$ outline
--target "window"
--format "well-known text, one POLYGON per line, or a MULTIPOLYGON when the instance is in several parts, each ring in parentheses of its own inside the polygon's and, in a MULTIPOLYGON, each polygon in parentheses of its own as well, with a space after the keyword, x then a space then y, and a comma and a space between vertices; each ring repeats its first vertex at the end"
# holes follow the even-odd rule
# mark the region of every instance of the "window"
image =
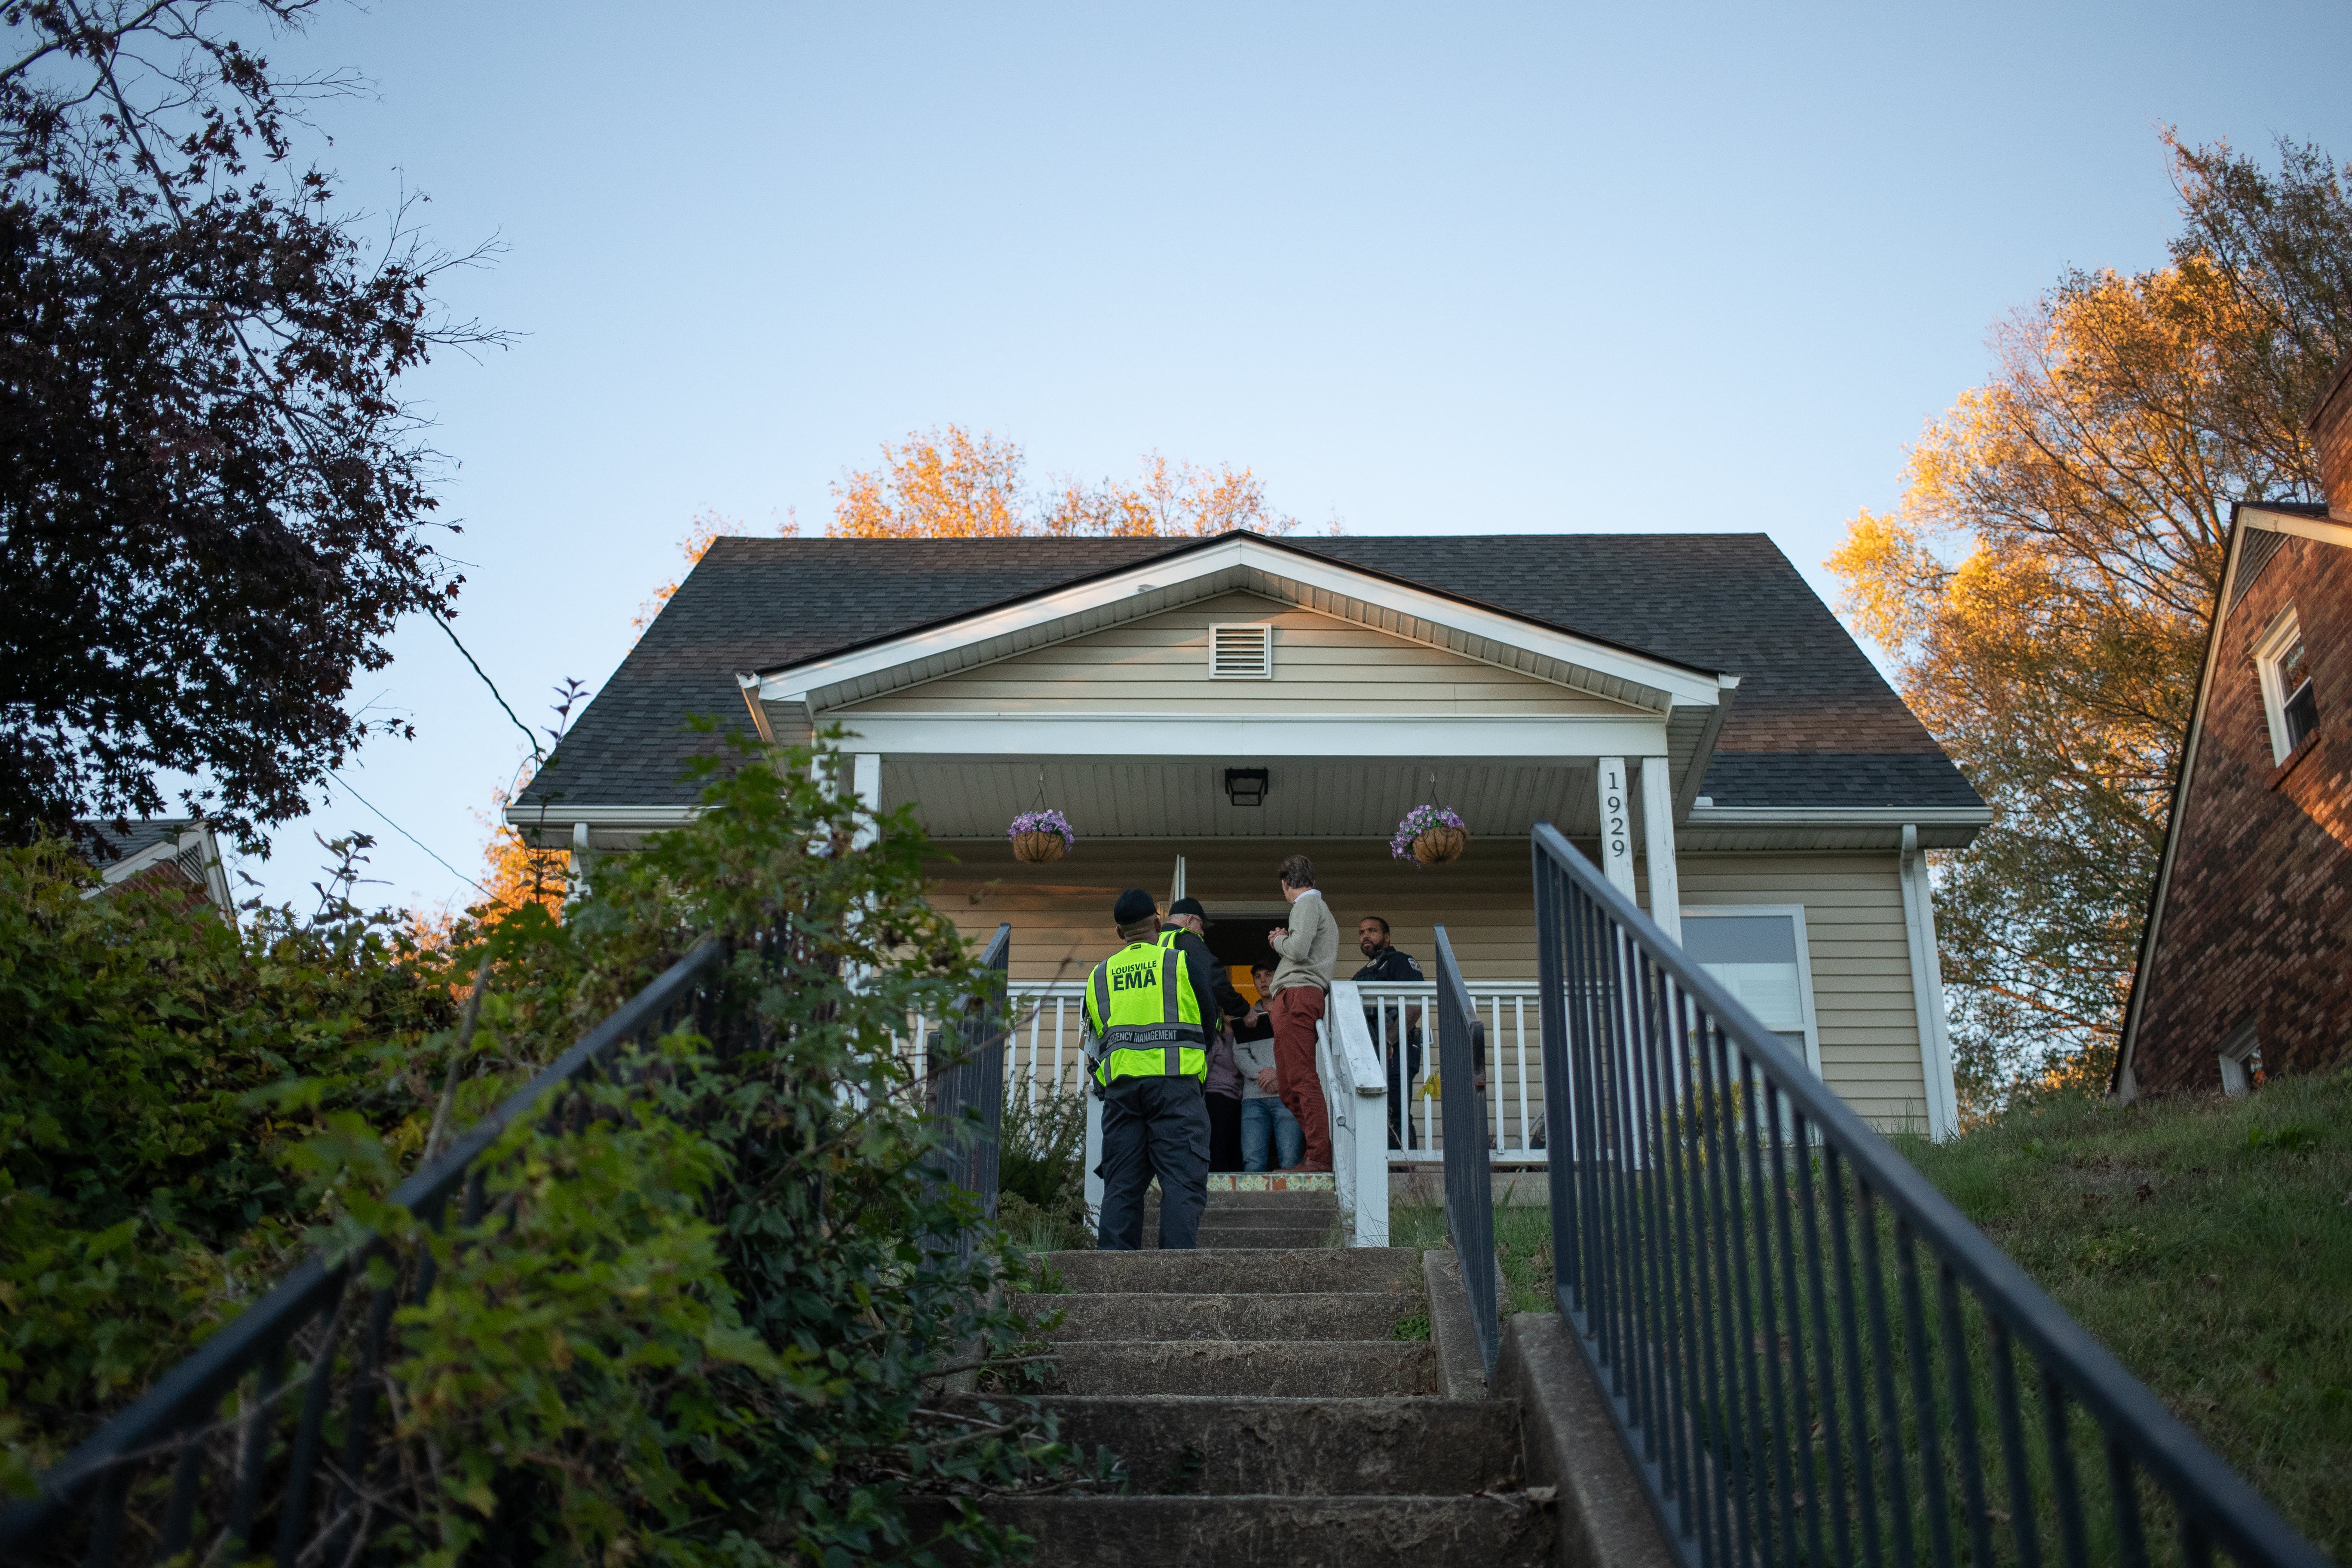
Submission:
POLYGON ((1801 906, 1684 909, 1683 944, 1689 956, 1751 1011, 1766 1027, 1818 1072, 1819 1046, 1801 906))
POLYGON ((2275 763, 2284 763, 2317 728, 2318 716, 2305 638, 2295 612, 2291 606, 2255 644, 2254 658, 2264 701, 2275 763))
POLYGON ((1272 679, 1274 627, 1269 624, 1223 624, 1211 626, 1212 679, 1272 679))
POLYGON ((2219 1050, 2220 1071, 2224 1094, 2231 1097, 2242 1097, 2264 1082, 2258 1034, 2254 1023, 2249 1020, 2241 1024, 2225 1037, 2219 1050))

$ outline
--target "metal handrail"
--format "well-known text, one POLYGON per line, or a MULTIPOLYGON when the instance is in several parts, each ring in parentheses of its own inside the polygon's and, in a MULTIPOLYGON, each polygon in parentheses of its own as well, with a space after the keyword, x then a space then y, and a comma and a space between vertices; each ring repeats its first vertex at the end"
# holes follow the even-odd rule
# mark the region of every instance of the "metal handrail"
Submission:
MULTIPOLYGON (((994 1220, 998 1206, 1002 1120, 1005 1096, 1005 1052, 1008 1035, 1007 990, 1011 926, 1001 922, 979 963, 988 976, 984 994, 962 998, 954 1026, 961 1048, 944 1063, 935 1052, 925 1089, 931 1116, 950 1129, 941 1152, 942 1175, 975 1196, 986 1219, 994 1220)), ((960 1244, 968 1256, 972 1237, 966 1236, 960 1244)))
POLYGON ((2326 1561, 1919 1173, 1549 825, 1539 825, 1532 847, 1544 996, 1543 1025, 1556 1293, 1675 1552, 1690 1568, 1759 1563, 1953 1561, 2081 1563, 2099 1560, 2150 1562, 2150 1510, 2166 1514, 2181 1560, 2206 1564, 2217 1547, 2244 1565, 2322 1568, 2326 1561), (1992 1501, 1979 1404, 1990 1405, 2005 1507, 1992 1501), (2040 1442, 2028 1441, 2027 1405, 2039 1405, 2040 1442), (1934 1277, 1932 1307, 1922 1283, 1921 1247, 1934 1277))
MULTIPOLYGON (((173 1489, 153 1561, 166 1560, 186 1548, 204 1465, 203 1446, 221 1403, 249 1376, 258 1378, 250 1411, 266 1411, 283 1391, 288 1352, 302 1331, 323 1322, 326 1335, 311 1368, 278 1510, 277 1562, 291 1565, 306 1543, 336 1366, 335 1344, 346 1288, 369 1259, 391 1249, 391 1241, 371 1230, 332 1255, 314 1255, 41 1477, 38 1495, 0 1510, 0 1563, 31 1563, 54 1551, 79 1509, 91 1506, 90 1538, 81 1560, 100 1568, 116 1561, 130 1484, 141 1467, 169 1457, 173 1462, 173 1489)), ((573 1088, 627 1041, 652 1039, 705 1000, 707 977, 727 958, 728 945, 717 937, 701 942, 389 1194, 387 1201, 436 1227, 451 1195, 467 1187, 465 1224, 478 1220, 484 1193, 480 1158, 509 1129, 541 1112, 548 1097, 573 1088)), ((360 1352, 361 1372, 348 1388, 338 1496, 323 1510, 332 1563, 355 1535, 364 1538, 368 1508, 352 1491, 371 1456, 376 1388, 397 1291, 374 1291, 360 1352)), ((271 1421, 253 1418, 236 1456, 235 1487, 223 1518, 232 1549, 241 1554, 252 1540, 263 1476, 268 1470, 271 1421)), ((421 1303, 433 1287, 430 1254, 422 1263, 412 1298, 421 1303)))
POLYGON ((1434 930, 1436 1018, 1444 1134, 1444 1180, 1448 1229, 1455 1249, 1486 1371, 1491 1375, 1499 1353, 1500 1328, 1492 1206, 1492 1177, 1487 1155, 1488 1120, 1480 1072, 1486 1059, 1485 1026, 1479 1021, 1444 926, 1434 930))

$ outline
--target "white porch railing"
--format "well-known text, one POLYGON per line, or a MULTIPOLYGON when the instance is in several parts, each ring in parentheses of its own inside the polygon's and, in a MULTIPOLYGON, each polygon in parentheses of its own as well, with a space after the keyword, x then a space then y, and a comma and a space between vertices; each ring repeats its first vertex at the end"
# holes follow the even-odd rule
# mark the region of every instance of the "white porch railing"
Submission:
MULTIPOLYGON (((1485 1071, 1490 1160, 1498 1163, 1543 1163, 1548 1157, 1540 1052, 1539 986, 1534 982, 1468 981, 1472 1003, 1486 1030, 1485 1071)), ((1367 1026, 1376 1056, 1395 1075, 1402 1106, 1399 1130, 1402 1148, 1389 1151, 1389 1158, 1402 1163, 1442 1164, 1444 1154, 1442 1094, 1454 1089, 1440 1080, 1434 1031, 1434 983, 1363 984, 1356 987, 1371 1016, 1367 1026)))
MULTIPOLYGON (((1388 1172, 1391 1163, 1435 1165, 1443 1162, 1443 1091, 1434 1047, 1433 983, 1385 984, 1339 982, 1333 989, 1318 1054, 1334 1140, 1335 1184, 1358 1245, 1386 1245, 1388 1172), (1400 1147, 1390 1147, 1391 1056, 1401 1108, 1396 1117, 1400 1147), (1340 1041, 1335 1057, 1331 1030, 1337 1026, 1340 1041)), ((1539 988, 1535 982, 1473 981, 1467 988, 1486 1031, 1486 1089, 1490 1161, 1500 1163, 1543 1163, 1548 1157, 1539 1046, 1539 988)), ((1006 1094, 1034 1103, 1043 1095, 1084 1091, 1084 982, 1013 984, 1014 1021, 1005 1057, 1006 1094)), ((1099 1208, 1099 1106, 1089 1098, 1086 1174, 1089 1209, 1099 1208)), ((931 1020, 911 1020, 915 1068, 919 1072, 931 1020)))
POLYGON ((1334 1184, 1352 1247, 1386 1247, 1389 1242, 1389 1169, 1385 1078, 1366 1024, 1365 1010, 1353 982, 1334 983, 1318 1034, 1317 1071, 1324 1088, 1332 1143, 1334 1184))

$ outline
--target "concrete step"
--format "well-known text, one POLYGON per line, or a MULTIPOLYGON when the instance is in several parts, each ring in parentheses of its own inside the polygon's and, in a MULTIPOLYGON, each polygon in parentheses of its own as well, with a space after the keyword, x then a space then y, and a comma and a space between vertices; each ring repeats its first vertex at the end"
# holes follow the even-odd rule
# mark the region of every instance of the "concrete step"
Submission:
MULTIPOLYGON (((1306 1226, 1327 1231, 1338 1225, 1339 1214, 1336 1205, 1221 1208, 1213 1205, 1203 1212, 1202 1226, 1233 1229, 1260 1229, 1306 1226)), ((1155 1231, 1160 1211, 1155 1207, 1147 1210, 1147 1232, 1155 1231)))
MULTIPOLYGON (((993 1498, 981 1504, 991 1521, 1020 1530, 1038 1542, 1034 1562, 1059 1568, 1096 1568, 1099 1565, 1159 1568, 1427 1568, 1442 1564, 1476 1564, 1480 1568, 1539 1568, 1554 1557, 1553 1510, 1516 1493, 1472 1497, 1370 1496, 1079 1497, 993 1498)), ((910 1500, 918 1542, 931 1538, 952 1505, 945 1500, 910 1500)))
MULTIPOLYGON (((1018 1309, 1034 1321, 1059 1311, 1060 1325, 1047 1331, 1054 1341, 1341 1340, 1391 1341, 1400 1321, 1426 1312, 1420 1300, 1401 1293, 1385 1291, 1266 1295, 1133 1292, 1020 1296, 1015 1299, 1018 1309)), ((1428 1324, 1423 1314, 1421 1328, 1425 1337, 1428 1324)))
POLYGON ((1515 1489, 1520 1483, 1520 1447, 1516 1404, 1425 1397, 1339 1399, 1251 1397, 1048 1395, 1041 1403, 1058 1419, 1060 1437, 1090 1454, 1104 1447, 1125 1460, 1131 1491, 1155 1495, 1445 1495, 1515 1489))
POLYGON ((1077 1293, 1318 1293, 1375 1291, 1423 1292, 1421 1253, 1413 1248, 1337 1248, 1319 1247, 1287 1250, 1238 1249, 1131 1252, 1060 1251, 1031 1255, 1059 1279, 1063 1290, 1077 1293))
POLYGON ((1253 1394, 1283 1397, 1373 1397, 1437 1394, 1437 1367, 1432 1345, 1426 1341, 1072 1341, 1055 1343, 1053 1360, 1043 1363, 1046 1392, 1079 1394, 1253 1394))
MULTIPOLYGON (((1297 1249, 1336 1247, 1339 1244, 1336 1224, 1329 1220, 1265 1224, 1236 1224, 1212 1217, 1204 1219, 1194 1235, 1197 1248, 1281 1248, 1297 1249)), ((1156 1215, 1148 1220, 1143 1232, 1144 1248, 1158 1250, 1158 1230, 1156 1215)))
MULTIPOLYGON (((1221 1191, 1212 1189, 1206 1195, 1206 1212, 1214 1213, 1230 1210, 1310 1211, 1337 1214, 1338 1206, 1337 1194, 1329 1191, 1299 1192, 1221 1191)), ((1147 1193, 1146 1209, 1156 1210, 1160 1197, 1156 1186, 1147 1193)))

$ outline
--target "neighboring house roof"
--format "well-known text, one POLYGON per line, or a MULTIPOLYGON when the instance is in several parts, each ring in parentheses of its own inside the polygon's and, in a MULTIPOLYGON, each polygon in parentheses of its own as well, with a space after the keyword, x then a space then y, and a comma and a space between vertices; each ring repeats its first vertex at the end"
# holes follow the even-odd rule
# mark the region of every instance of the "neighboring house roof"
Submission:
MULTIPOLYGON (((1539 624, 1693 668, 1741 677, 1703 788, 1720 805, 1979 807, 1980 799, 1785 556, 1762 533, 1290 537, 1276 543, 1539 624)), ((792 666, 1198 547, 1196 539, 769 540, 736 537, 717 541, 577 721, 522 805, 548 792, 573 804, 691 805, 698 791, 680 775, 692 757, 723 752, 716 737, 685 732, 688 714, 714 718, 727 730, 749 729, 737 674, 792 666)))
POLYGON ((120 825, 102 819, 76 819, 78 835, 99 851, 92 860, 100 877, 100 885, 84 893, 91 898, 130 881, 159 882, 186 889, 191 898, 209 902, 234 919, 234 905, 216 837, 209 823, 191 818, 137 819, 120 825))

